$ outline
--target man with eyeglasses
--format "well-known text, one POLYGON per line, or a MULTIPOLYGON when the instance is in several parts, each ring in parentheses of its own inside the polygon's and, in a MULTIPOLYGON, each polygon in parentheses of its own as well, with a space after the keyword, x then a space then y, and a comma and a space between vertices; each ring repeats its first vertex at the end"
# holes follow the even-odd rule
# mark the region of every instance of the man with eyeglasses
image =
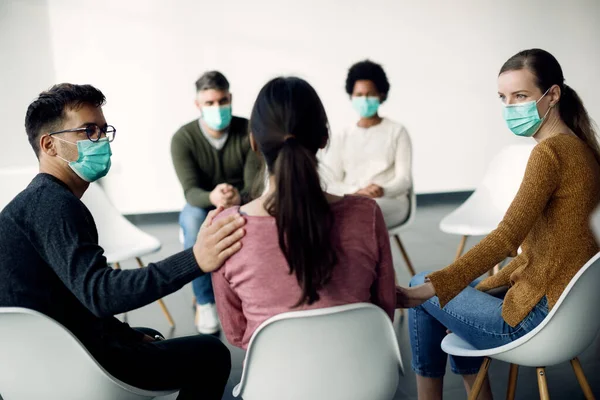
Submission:
MULTIPOLYGON (((229 207, 242 204, 248 201, 255 178, 261 168, 259 160, 251 149, 248 136, 248 119, 232 116, 232 95, 229 89, 229 82, 223 74, 217 71, 207 71, 196 82, 196 95, 195 104, 200 112, 200 117, 184 125, 174 134, 171 144, 171 151, 174 167, 184 193, 186 203, 180 215, 179 222, 182 230, 185 248, 191 247, 208 212, 215 207, 229 207)), ((199 333, 206 334, 216 334, 219 330, 219 323, 212 285, 211 276, 207 274, 194 280, 192 286, 196 301, 196 326, 199 333)))
POLYGON ((153 302, 177 290, 194 279, 216 269, 241 246, 243 218, 239 216, 219 220, 212 224, 213 217, 220 209, 210 214, 191 248, 142 269, 120 270, 110 268, 98 243, 98 235, 92 215, 80 200, 90 183, 107 174, 110 168, 111 144, 116 134, 115 128, 107 124, 101 108, 106 99, 100 91, 89 85, 59 84, 42 93, 30 105, 26 113, 25 126, 30 143, 39 160, 40 172, 23 192, 16 196, 0 214, 0 307, 24 307, 38 311, 54 319, 72 332, 109 373, 128 384, 148 390, 180 389, 178 399, 221 399, 230 371, 231 363, 229 351, 217 337, 199 335, 165 340, 156 332, 146 329, 134 329, 116 319, 114 315, 133 310, 153 302), (191 353, 204 362, 187 365, 191 353))

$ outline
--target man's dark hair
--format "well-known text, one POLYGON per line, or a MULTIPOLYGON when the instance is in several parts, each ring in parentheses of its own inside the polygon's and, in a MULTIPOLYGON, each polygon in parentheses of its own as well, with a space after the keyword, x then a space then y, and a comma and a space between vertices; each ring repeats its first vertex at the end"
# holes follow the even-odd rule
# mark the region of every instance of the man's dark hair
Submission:
POLYGON ((222 91, 229 90, 229 82, 223 74, 218 71, 208 71, 203 74, 195 83, 197 92, 200 91, 212 89, 222 91))
POLYGON ((62 83, 53 86, 48 90, 41 93, 28 107, 25 119, 25 127, 29 141, 37 157, 39 158, 39 137, 44 133, 60 130, 66 116, 66 110, 77 110, 84 105, 90 105, 96 107, 104 105, 105 101, 105 97, 102 92, 90 85, 79 85, 66 83, 62 83))
POLYGON ((383 97, 383 101, 386 99, 390 88, 390 85, 386 75, 381 65, 368 60, 364 60, 353 65, 349 69, 346 81, 346 91, 348 95, 352 95, 356 81, 361 80, 368 80, 372 81, 377 89, 383 97))

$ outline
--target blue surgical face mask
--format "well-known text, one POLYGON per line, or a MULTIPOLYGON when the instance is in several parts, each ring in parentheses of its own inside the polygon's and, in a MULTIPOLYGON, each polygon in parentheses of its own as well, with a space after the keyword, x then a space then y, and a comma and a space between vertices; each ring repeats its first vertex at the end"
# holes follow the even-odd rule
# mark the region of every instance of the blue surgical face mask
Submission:
POLYGON ((537 107, 537 103, 548 93, 549 89, 536 101, 531 101, 523 103, 504 105, 503 116, 509 129, 517 136, 526 137, 531 137, 535 135, 541 126, 543 121, 552 107, 549 107, 548 110, 544 116, 540 118, 537 107))
POLYGON ((82 179, 88 182, 93 182, 105 176, 111 168, 111 158, 112 152, 110 147, 110 143, 107 138, 102 138, 95 142, 88 140, 80 140, 74 143, 55 137, 64 142, 77 146, 78 154, 78 159, 75 161, 69 161, 59 156, 56 156, 68 163, 69 167, 82 179))
POLYGON ((225 129, 230 125, 232 118, 232 114, 231 105, 224 105, 222 106, 208 106, 202 107, 202 118, 207 125, 212 129, 217 131, 221 131, 225 129))
POLYGON ((356 96, 352 98, 352 105, 354 108, 362 118, 367 118, 371 117, 376 114, 380 105, 380 101, 379 97, 356 96))

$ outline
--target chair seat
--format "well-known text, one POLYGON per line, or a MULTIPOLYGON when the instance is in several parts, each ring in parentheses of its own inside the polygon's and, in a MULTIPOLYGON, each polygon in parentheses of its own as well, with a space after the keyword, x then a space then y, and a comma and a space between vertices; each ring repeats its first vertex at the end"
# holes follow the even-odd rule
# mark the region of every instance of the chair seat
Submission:
POLYGON ((498 221, 484 221, 480 220, 474 221, 466 221, 456 222, 450 220, 440 222, 440 230, 445 233, 463 236, 485 236, 498 227, 498 221))
POLYGON ((455 334, 452 333, 447 335, 443 340, 441 346, 443 351, 451 355, 467 357, 472 357, 487 356, 487 350, 479 350, 474 347, 465 341, 455 334))
POLYGON ((450 355, 466 357, 488 357, 514 364, 531 367, 537 367, 540 362, 545 366, 549 366, 566 361, 549 354, 553 352, 540 353, 539 348, 532 351, 525 348, 524 344, 530 340, 536 333, 536 329, 534 331, 517 340, 501 346, 487 349, 479 350, 474 347, 459 337, 455 334, 450 334, 445 337, 441 345, 443 351, 450 355))
POLYGON ((597 283, 600 279, 600 253, 597 253, 583 266, 571 280, 544 320, 540 324, 520 338, 501 346, 482 350, 478 350, 455 334, 450 334, 445 337, 441 345, 442 350, 451 355, 470 357, 489 357, 514 364, 531 367, 550 366, 571 360, 583 352, 595 339, 600 329, 600 321, 597 317, 597 305, 600 300, 600 292, 597 288, 597 283))
POLYGON ((161 249, 161 243, 157 240, 147 240, 149 241, 140 242, 128 246, 124 246, 117 248, 105 250, 105 257, 107 258, 107 262, 111 264, 113 263, 145 256, 156 252, 161 249))
POLYGON ((178 390, 164 390, 156 391, 137 388, 119 380, 106 371, 76 337, 68 330, 56 321, 39 312, 23 308, 9 307, 0 307, 0 386, 5 399, 19 399, 104 400, 149 400, 157 397, 171 395, 178 390))

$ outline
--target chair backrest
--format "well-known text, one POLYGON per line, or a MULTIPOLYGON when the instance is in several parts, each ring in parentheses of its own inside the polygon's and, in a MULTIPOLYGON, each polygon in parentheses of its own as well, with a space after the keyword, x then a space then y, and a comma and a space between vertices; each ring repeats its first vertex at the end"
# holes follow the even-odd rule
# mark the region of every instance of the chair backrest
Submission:
POLYGON ((106 257, 109 263, 118 262, 123 261, 131 256, 138 257, 146 254, 139 254, 131 253, 131 249, 135 249, 145 244, 144 248, 154 248, 154 252, 161 248, 160 241, 154 237, 146 233, 137 227, 123 216, 113 204, 99 184, 95 182, 90 184, 88 189, 85 193, 81 200, 90 211, 95 221, 97 227, 99 238, 99 244, 104 249, 106 257))
POLYGON ((0 169, 0 211, 11 201, 13 200, 15 196, 25 189, 31 181, 37 174, 39 171, 39 166, 28 166, 30 167, 4 168, 0 169))
POLYGON ((410 178, 411 180, 411 186, 409 194, 409 199, 410 203, 409 207, 409 214, 406 220, 401 224, 400 228, 406 228, 410 226, 414 221, 416 216, 417 204, 417 199, 414 182, 414 174, 412 173, 413 169, 413 147, 411 142, 410 146, 411 160, 411 164, 410 168, 411 174, 410 178))
POLYGON ((407 226, 411 225, 414 221, 416 216, 417 204, 417 198, 416 193, 413 186, 410 190, 409 198, 410 204, 409 215, 407 219, 403 224, 403 226, 407 226))
POLYGON ((600 281, 600 252, 584 265, 572 279, 549 314, 542 323, 531 332, 518 340, 496 349, 497 353, 492 357, 530 367, 549 366, 570 360, 582 353, 585 349, 591 345, 600 330, 600 319, 597 313, 597 307, 600 302, 600 291, 597 286, 600 281))
POLYGON ((502 210, 506 210, 514 198, 521 184, 530 154, 535 145, 536 144, 526 144, 510 145, 501 150, 494 158, 490 164, 480 185, 476 190, 485 190, 489 191, 491 204, 502 210))
POLYGON ((365 302, 321 309, 283 313, 264 322, 255 332, 250 342, 240 383, 234 390, 234 396, 241 396, 246 400, 296 399, 327 400, 388 400, 393 398, 402 371, 402 363, 395 333, 389 317, 377 306, 365 302))
POLYGON ((38 312, 22 308, 0 308, 0 391, 4 400, 36 400, 40 399, 59 400, 103 400, 107 399, 118 400, 129 400, 150 399, 175 392, 171 391, 158 392, 142 390, 126 384, 113 377, 101 367, 77 339, 65 328, 50 318, 38 312))
POLYGON ((440 228, 444 232, 467 235, 485 235, 494 230, 501 221, 519 189, 523 178, 531 151, 536 144, 519 144, 506 146, 493 158, 487 169, 483 179, 468 199, 460 206, 441 221, 440 228))

